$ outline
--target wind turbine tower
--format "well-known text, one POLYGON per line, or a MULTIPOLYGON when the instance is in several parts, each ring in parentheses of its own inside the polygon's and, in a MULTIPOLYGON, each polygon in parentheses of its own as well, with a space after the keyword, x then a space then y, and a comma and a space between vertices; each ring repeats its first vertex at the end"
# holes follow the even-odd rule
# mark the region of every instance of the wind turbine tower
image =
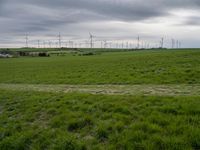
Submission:
POLYGON ((61 39, 61 35, 59 31, 58 40, 59 44, 59 48, 61 48, 62 45, 61 42, 62 44, 61 39))
POLYGON ((51 48, 51 41, 49 41, 49 48, 51 48))
POLYGON ((164 46, 164 38, 161 38, 161 48, 165 47, 164 46))
POLYGON ((27 33, 25 38, 26 42, 26 46, 28 49, 28 35, 27 33))
POLYGON ((38 48, 40 48, 40 40, 38 40, 38 48))
POLYGON ((179 47, 179 41, 177 39, 176 44, 177 50, 179 47))
POLYGON ((94 36, 90 33, 89 32, 90 38, 90 48, 93 48, 93 43, 94 45, 93 40, 94 36))
POLYGON ((174 47, 175 42, 174 39, 172 39, 172 50, 174 47))
POLYGON ((182 44, 179 40, 179 48, 181 48, 182 44))
POLYGON ((140 47, 140 37, 138 35, 137 42, 138 42, 137 45, 137 49, 141 48, 140 47))

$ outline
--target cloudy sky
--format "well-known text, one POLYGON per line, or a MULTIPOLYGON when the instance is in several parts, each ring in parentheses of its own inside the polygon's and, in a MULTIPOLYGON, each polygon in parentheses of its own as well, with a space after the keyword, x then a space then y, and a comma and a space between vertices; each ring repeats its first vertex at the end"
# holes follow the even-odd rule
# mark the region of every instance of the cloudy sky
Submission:
POLYGON ((89 38, 89 32, 95 35, 95 40, 98 41, 106 40, 110 42, 117 42, 122 43, 128 42, 135 45, 138 34, 142 41, 151 45, 152 47, 158 45, 161 38, 164 36, 165 46, 170 47, 172 38, 181 41, 183 47, 200 47, 200 0, 0 0, 0 47, 20 47, 25 46, 25 35, 28 34, 29 40, 29 45, 33 46, 37 45, 37 39, 41 42, 46 42, 50 41, 53 43, 57 41, 59 32, 61 33, 63 44, 70 40, 80 42, 87 41, 89 38))

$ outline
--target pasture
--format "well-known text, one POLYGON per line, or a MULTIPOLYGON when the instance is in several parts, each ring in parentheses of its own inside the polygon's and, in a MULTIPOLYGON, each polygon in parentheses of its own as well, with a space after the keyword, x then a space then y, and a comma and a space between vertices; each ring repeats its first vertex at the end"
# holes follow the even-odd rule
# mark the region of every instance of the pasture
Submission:
POLYGON ((113 150, 118 149, 122 150, 131 149, 166 150, 170 149, 177 150, 196 150, 200 149, 200 50, 144 50, 142 51, 116 52, 102 52, 98 55, 86 56, 81 56, 68 53, 62 56, 51 55, 51 57, 39 58, 41 57, 24 57, 5 59, 0 59, 0 149, 11 150, 35 150, 46 149, 50 150, 59 149, 79 150, 90 149, 99 150, 108 149, 113 150))
POLYGON ((117 84, 185 84, 200 84, 200 50, 180 50, 174 51, 166 50, 160 51, 146 51, 124 52, 103 53, 99 55, 89 56, 74 56, 71 54, 61 57, 53 56, 49 58, 34 58, 28 57, 9 59, 1 59, 0 62, 0 83, 18 83, 47 84, 117 84))

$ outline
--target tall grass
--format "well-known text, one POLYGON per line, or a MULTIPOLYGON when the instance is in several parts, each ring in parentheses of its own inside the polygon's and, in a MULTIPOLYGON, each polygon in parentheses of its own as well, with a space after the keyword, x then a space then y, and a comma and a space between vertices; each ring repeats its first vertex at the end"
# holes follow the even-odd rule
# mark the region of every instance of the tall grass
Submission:
POLYGON ((153 149, 151 150, 160 149, 200 149, 200 97, 156 97, 134 96, 115 96, 78 94, 62 94, 34 92, 14 92, 0 90, 0 149, 16 149, 20 150, 25 149, 153 149))

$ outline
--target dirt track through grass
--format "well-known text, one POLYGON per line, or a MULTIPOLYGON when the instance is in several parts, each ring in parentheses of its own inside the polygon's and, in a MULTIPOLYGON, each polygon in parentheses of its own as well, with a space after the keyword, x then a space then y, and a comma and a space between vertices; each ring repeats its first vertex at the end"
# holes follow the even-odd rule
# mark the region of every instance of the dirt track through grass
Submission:
POLYGON ((187 96, 188 95, 199 96, 200 94, 200 85, 196 84, 197 85, 57 85, 37 84, 0 84, 0 89, 8 90, 23 91, 33 91, 50 92, 54 92, 59 93, 57 92, 71 93, 75 92, 82 93, 96 94, 117 95, 149 95, 170 96, 179 96, 183 95, 187 96))

